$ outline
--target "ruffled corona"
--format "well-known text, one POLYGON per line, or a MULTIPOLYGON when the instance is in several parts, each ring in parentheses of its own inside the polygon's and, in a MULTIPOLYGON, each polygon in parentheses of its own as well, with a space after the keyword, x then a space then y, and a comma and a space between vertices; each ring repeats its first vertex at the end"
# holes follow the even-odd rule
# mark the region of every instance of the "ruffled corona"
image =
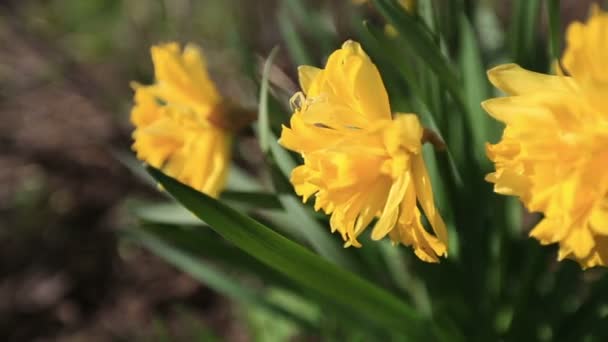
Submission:
POLYGON ((358 237, 374 219, 378 218, 371 234, 372 239, 378 240, 388 235, 393 242, 411 246, 419 258, 428 262, 438 262, 438 257, 447 255, 447 230, 435 206, 429 177, 422 156, 421 140, 424 131, 415 114, 402 114, 392 118, 387 94, 377 69, 357 42, 348 41, 329 57, 325 70, 303 65, 299 69, 299 79, 303 93, 295 94, 291 102, 295 111, 290 121, 290 128, 284 127, 279 144, 302 155, 304 164, 294 169, 290 179, 296 191, 306 201, 310 196, 315 196, 315 208, 331 215, 330 222, 332 232, 338 231, 346 242, 345 246, 360 246, 358 237), (426 231, 421 222, 421 215, 418 205, 422 208, 435 234, 426 231))
POLYGON ((188 44, 182 52, 177 42, 152 47, 151 52, 155 70, 156 83, 146 86, 135 84, 135 104, 131 113, 131 120, 135 127, 133 148, 136 152, 138 158, 200 191, 216 198, 224 186, 230 158, 230 136, 218 123, 223 115, 222 100, 207 72, 204 58, 197 47, 188 44))
POLYGON ((578 261, 583 268, 608 264, 608 163, 608 73, 604 70, 608 56, 608 15, 596 10, 587 23, 573 23, 567 30, 567 48, 562 59, 563 70, 557 75, 546 75, 527 71, 513 64, 499 66, 489 71, 490 82, 510 96, 486 101, 483 105, 490 115, 506 124, 502 139, 499 143, 487 146, 488 157, 495 163, 496 171, 487 176, 487 180, 495 184, 495 193, 518 196, 529 211, 544 213, 544 219, 529 233, 543 244, 559 243, 559 259, 570 258, 578 261))

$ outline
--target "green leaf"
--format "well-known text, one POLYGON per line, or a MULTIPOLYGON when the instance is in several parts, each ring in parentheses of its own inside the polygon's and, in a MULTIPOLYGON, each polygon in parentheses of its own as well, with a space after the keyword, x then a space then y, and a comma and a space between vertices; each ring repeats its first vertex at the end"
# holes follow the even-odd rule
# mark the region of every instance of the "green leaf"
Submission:
POLYGON ((220 293, 238 301, 251 302, 258 301, 259 297, 254 294, 252 290, 240 287, 237 283, 232 280, 228 280, 217 271, 201 262, 199 259, 180 249, 174 247, 144 230, 136 229, 130 229, 125 232, 126 237, 147 248, 175 266, 191 275, 196 279, 208 285, 212 288, 220 293))
POLYGON ((481 164, 489 164, 488 160, 485 154, 485 143, 489 141, 492 122, 481 106, 481 102, 489 98, 490 94, 485 68, 481 57, 476 35, 471 24, 466 16, 462 15, 460 19, 461 45, 459 60, 462 74, 465 98, 465 104, 467 108, 466 124, 471 128, 469 130, 472 134, 472 151, 477 161, 481 164))
POLYGON ((116 149, 112 149, 110 152, 114 158, 120 162, 124 166, 135 176, 139 179, 144 183, 153 187, 156 187, 156 184, 153 178, 147 173, 145 171, 142 167, 142 162, 135 158, 132 152, 128 152, 121 150, 116 149))
POLYGON ((282 6, 278 13, 278 22, 279 30, 291 59, 295 65, 311 65, 313 60, 308 51, 301 37, 297 31, 294 23, 287 7, 282 6))
POLYGON ((420 61, 425 64, 436 74, 441 83, 450 93, 459 108, 463 108, 464 104, 462 100, 461 88, 459 80, 452 67, 447 60, 442 54, 440 48, 435 42, 428 28, 420 21, 405 12, 395 0, 374 0, 374 3, 382 15, 395 27, 399 34, 397 38, 399 43, 401 43, 418 56, 420 61))
POLYGON ((281 203, 275 194, 266 192, 244 191, 225 191, 221 194, 220 199, 230 203, 233 203, 241 205, 246 205, 252 209, 282 209, 282 205, 281 203))
MULTIPOLYGON (((258 306, 246 308, 246 315, 248 319, 250 328, 249 330, 253 341, 258 341, 262 342, 269 341, 291 341, 298 336, 298 329, 294 324, 273 312, 258 306)), ((298 298, 294 298, 291 294, 280 290, 271 288, 268 291, 271 298, 280 306, 292 306, 291 311, 302 312, 306 313, 313 311, 312 316, 319 316, 319 312, 314 312, 317 307, 310 308, 309 303, 303 302, 298 298)))
MULTIPOLYGON (((137 217, 146 222, 164 224, 192 226, 199 226, 204 224, 200 220, 189 211, 177 203, 173 202, 168 202, 164 203, 159 203, 139 205, 132 210, 137 217)), ((270 193, 254 192, 224 191, 221 195, 221 200, 239 207, 245 210, 283 209, 282 205, 276 195, 270 193)))
POLYGON ((526 68, 539 69, 535 68, 539 49, 535 48, 539 18, 540 0, 515 0, 512 10, 510 28, 510 43, 512 56, 515 62, 526 68))
POLYGON ((323 298, 380 328, 384 328, 420 339, 428 336, 434 328, 430 322, 426 321, 408 305, 390 293, 341 268, 334 265, 250 218, 239 213, 218 201, 176 181, 156 169, 148 168, 152 176, 174 197, 224 238, 263 263, 283 274, 314 294, 323 298))
POLYGON ((550 56, 552 61, 559 59, 561 51, 561 31, 560 8, 560 0, 547 0, 547 9, 549 21, 550 51, 550 56))
MULTIPOLYGON (((411 63, 408 63, 407 56, 404 56, 407 50, 402 50, 399 45, 395 43, 394 39, 387 37, 383 29, 376 27, 371 23, 367 21, 363 21, 363 26, 364 30, 362 31, 363 37, 366 41, 365 48, 368 50, 376 51, 377 58, 385 60, 395 68, 402 79, 406 81, 410 91, 413 93, 412 95, 418 98, 422 97, 422 92, 415 76, 416 72, 415 66, 411 63)), ((386 75, 383 75, 383 82, 386 83, 386 75)), ((377 65, 379 61, 374 59, 377 65)), ((392 98, 390 102, 394 102, 392 98)))
MULTIPOLYGON (((282 274, 253 258, 227 241, 218 238, 215 232, 207 226, 203 227, 182 226, 151 224, 146 224, 136 229, 141 229, 170 244, 176 248, 193 256, 207 260, 247 279, 256 278, 271 287, 270 292, 264 292, 269 296, 268 299, 290 312, 297 312, 297 316, 305 320, 299 324, 313 331, 318 331, 320 325, 318 314, 324 311, 327 316, 328 310, 323 310, 317 313, 317 309, 329 307, 332 317, 337 319, 350 331, 358 328, 365 329, 361 320, 350 316, 348 310, 340 310, 324 298, 317 296, 306 289, 302 288, 282 274), (300 299, 301 304, 308 303, 309 309, 304 309, 299 304, 297 308, 289 303, 275 301, 274 295, 280 288, 282 292, 287 291, 300 299), (310 321, 310 326, 305 323, 310 321)), ((288 218, 283 222, 290 222, 288 218)), ((375 331, 366 331, 371 334, 375 331)))
POLYGON ((335 22, 333 22, 332 13, 320 11, 319 6, 324 3, 316 4, 308 0, 285 0, 281 2, 285 5, 287 15, 297 26, 306 28, 304 36, 315 43, 315 56, 324 56, 334 50, 336 44, 335 39, 335 22))
POLYGON ((319 254, 338 265, 351 270, 355 270, 355 265, 346 257, 344 248, 340 246, 330 233, 328 228, 322 226, 309 212, 303 205, 299 199, 290 194, 281 194, 279 199, 291 219, 289 223, 297 226, 305 239, 312 247, 319 254))
POLYGON ((267 153, 270 147, 270 131, 268 105, 268 97, 269 77, 273 61, 278 51, 278 46, 275 46, 271 51, 264 65, 261 82, 260 91, 258 126, 258 138, 261 149, 263 153, 267 153))
MULTIPOLYGON (((445 159, 445 163, 448 167, 450 177, 453 182, 459 189, 463 189, 464 185, 462 173, 460 170, 451 150, 450 146, 446 146, 444 151, 434 153, 440 158, 445 159)), ((428 108, 422 101, 415 99, 413 102, 414 107, 419 115, 424 126, 429 128, 435 132, 438 133, 442 140, 446 142, 446 136, 437 125, 433 115, 430 112, 428 108)))
POLYGON ((226 189, 230 190, 239 191, 259 191, 263 190, 263 188, 257 179, 256 179, 242 169, 234 165, 231 165, 228 175, 226 189))
POLYGON ((136 229, 142 230, 149 234, 153 235, 157 238, 192 256, 212 261, 213 263, 234 271, 241 275, 248 276, 259 277, 277 286, 288 288, 294 286, 286 277, 254 259, 244 252, 225 241, 217 238, 216 233, 207 226, 181 226, 162 224, 149 224, 147 223, 136 229))
POLYGON ((432 316, 432 307, 430 298, 427 290, 422 282, 411 274, 404 260, 402 249, 398 248, 398 246, 394 246, 386 241, 384 241, 378 245, 380 245, 380 251, 388 267, 391 276, 398 287, 410 295, 419 311, 426 316, 432 316))
POLYGON ((273 133, 269 133, 270 138, 271 136, 270 149, 271 155, 278 168, 283 176, 287 179, 289 179, 292 171, 297 165, 292 157, 289 152, 279 145, 276 137, 273 133))
POLYGON ((150 250, 171 264, 182 270, 219 293, 241 303, 253 304, 258 305, 283 315, 284 317, 298 319, 294 314, 287 312, 282 308, 272 302, 267 300, 263 293, 254 290, 249 286, 241 286, 238 282, 219 272, 191 254, 181 249, 177 248, 153 235, 141 229, 131 229, 124 232, 126 237, 150 250))
POLYGON ((454 51, 459 43, 458 39, 459 35, 460 24, 459 20, 461 15, 467 15, 466 12, 465 0, 451 0, 445 2, 439 3, 431 1, 425 1, 423 2, 434 4, 436 8, 435 12, 438 29, 441 35, 442 41, 446 44, 449 51, 454 51))
POLYGON ((139 206, 133 209, 134 214, 140 219, 146 222, 162 224, 180 225, 187 226, 196 226, 205 225, 200 220, 189 211, 179 204, 174 202, 168 203, 150 204, 139 206))

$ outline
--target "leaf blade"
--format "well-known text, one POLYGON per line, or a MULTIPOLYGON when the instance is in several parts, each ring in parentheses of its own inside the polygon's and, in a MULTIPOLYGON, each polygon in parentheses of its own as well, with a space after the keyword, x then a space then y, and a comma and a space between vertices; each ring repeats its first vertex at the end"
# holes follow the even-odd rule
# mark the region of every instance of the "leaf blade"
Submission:
POLYGON ((258 138, 261 149, 263 153, 267 153, 270 147, 270 136, 269 113, 268 109, 269 77, 273 61, 278 51, 278 46, 274 46, 264 64, 259 95, 260 99, 259 103, 258 129, 258 138))
POLYGON ((331 300, 338 305, 351 310, 377 326, 393 329, 407 335, 419 337, 427 336, 429 330, 425 320, 408 305, 387 292, 345 270, 333 265, 293 242, 278 234, 252 219, 239 213, 217 201, 184 185, 165 175, 157 169, 147 168, 152 176, 173 196, 187 208, 204 221, 219 234, 232 243, 265 264, 280 272, 314 293, 331 300))

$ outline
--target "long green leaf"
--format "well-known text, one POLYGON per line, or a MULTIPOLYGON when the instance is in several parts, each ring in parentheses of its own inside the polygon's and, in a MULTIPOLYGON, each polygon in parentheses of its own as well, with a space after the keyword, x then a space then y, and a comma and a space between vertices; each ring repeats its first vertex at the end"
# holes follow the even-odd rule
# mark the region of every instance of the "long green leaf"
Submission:
MULTIPOLYGON (((193 226, 201 226, 203 223, 189 211, 179 204, 172 201, 173 202, 154 203, 135 206, 133 210, 135 215, 142 220, 146 222, 165 224, 193 226)), ((256 210, 273 209, 282 210, 283 208, 280 200, 274 194, 262 192, 256 192, 224 191, 220 198, 227 203, 236 206, 245 210, 256 210)))
POLYGON ((402 250, 388 243, 380 243, 380 251, 388 267, 396 285, 410 295, 419 311, 426 316, 432 316, 432 307, 427 289, 425 288, 423 283, 417 278, 413 276, 404 261, 402 250))
POLYGON ((266 192, 246 191, 225 191, 221 194, 220 198, 225 201, 230 203, 234 203, 243 205, 247 205, 254 209, 282 209, 282 206, 279 200, 275 194, 266 192))
POLYGON ((475 33, 471 24, 466 16, 462 15, 460 19, 461 44, 459 60, 464 82, 465 105, 467 106, 466 117, 466 123, 469 127, 472 134, 472 147, 473 151, 467 151, 473 154, 478 162, 483 165, 488 163, 484 148, 485 144, 490 138, 491 123, 489 117, 481 107, 481 102, 490 97, 490 92, 483 62, 481 58, 479 47, 475 33))
POLYGON ((234 165, 231 165, 228 176, 226 187, 227 190, 242 191, 262 191, 263 187, 256 178, 249 174, 244 170, 234 165))
POLYGON ((526 68, 538 69, 536 65, 539 49, 534 48, 535 41, 537 37, 537 31, 539 18, 540 0, 514 0, 513 11, 511 16, 510 31, 510 42, 512 55, 516 63, 521 65, 526 68))
POLYGON ((428 66, 437 76, 444 87, 449 91, 459 108, 464 108, 460 86, 458 78, 453 69, 441 52, 440 48, 435 42, 428 29, 424 24, 405 12, 395 0, 374 0, 374 3, 382 15, 395 27, 399 34, 398 38, 398 42, 406 46, 419 57, 420 61, 428 66))
POLYGON ((166 202, 164 203, 159 203, 140 205, 133 208, 134 215, 144 222, 162 224, 166 224, 186 226, 200 226, 205 224, 189 211, 177 203, 173 202, 166 202))
POLYGON ((285 288, 293 288, 293 283, 283 275, 254 259, 244 252, 226 241, 222 240, 218 241, 217 234, 207 226, 196 227, 190 226, 181 226, 162 224, 147 224, 147 223, 137 228, 155 236, 157 238, 194 257, 201 258, 211 261, 215 265, 221 266, 236 272, 240 275, 259 278, 263 279, 266 283, 285 288))
POLYGON ((270 154, 277 166, 283 176, 287 179, 289 179, 292 171, 297 165, 290 153, 278 144, 276 136, 271 132, 269 135, 271 140, 270 143, 270 154))
POLYGON ((292 61, 297 65, 312 65, 313 59, 307 50, 302 38, 298 32, 287 7, 284 4, 278 12, 278 24, 280 32, 292 61))
POLYGON ((346 257, 344 251, 330 233, 328 228, 321 226, 317 220, 308 212, 299 199, 290 194, 281 194, 279 198, 287 213, 293 221, 289 223, 299 226, 303 236, 316 252, 338 265, 354 271, 355 266, 350 259, 346 257))
MULTIPOLYGON (((127 237, 150 250, 168 262, 177 267, 208 286, 219 293, 228 297, 238 302, 243 303, 259 305, 275 312, 279 313, 288 318, 294 318, 299 321, 301 319, 266 299, 264 295, 254 290, 250 287, 242 286, 237 282, 204 263, 199 259, 188 253, 169 244, 155 236, 141 229, 131 229, 124 232, 127 237)), ((309 322, 303 322, 309 326, 309 322)))
POLYGON ((335 39, 335 23, 328 19, 323 12, 319 10, 318 5, 308 0, 284 0, 285 7, 290 18, 298 27, 306 27, 305 36, 315 43, 315 55, 319 55, 323 56, 330 53, 334 49, 336 44, 335 39))
POLYGON ((368 321, 377 327, 384 328, 418 338, 428 337, 430 332, 434 330, 430 322, 426 321, 408 305, 389 293, 345 270, 335 266, 297 244, 280 235, 256 221, 235 211, 210 197, 180 183, 156 169, 148 168, 151 174, 169 193, 223 237, 258 260, 285 275, 316 295, 323 297, 337 305, 368 321))
POLYGON ((561 51, 561 31, 560 8, 560 0, 547 0, 547 9, 549 21, 550 49, 550 58, 553 60, 551 61, 559 59, 561 51))
MULTIPOLYGON (((407 56, 404 56, 404 50, 391 38, 386 35, 383 29, 376 27, 368 21, 363 21, 362 25, 364 29, 361 33, 365 36, 361 37, 367 41, 365 46, 367 50, 378 50, 377 55, 378 59, 383 59, 387 61, 396 69, 403 80, 407 81, 408 88, 414 97, 418 98, 422 98, 422 91, 416 77, 416 69, 414 64, 408 62, 407 56)), ((386 78, 385 74, 382 78, 386 78)), ((390 102, 394 102, 392 98, 390 102)), ((379 62, 375 60, 376 64, 379 62)))
POLYGON ((262 152, 267 153, 270 147, 270 131, 268 107, 268 97, 269 77, 273 61, 278 51, 278 46, 275 46, 271 51, 264 65, 260 89, 260 93, 258 125, 258 139, 262 152))
MULTIPOLYGON (((242 276, 258 278, 273 289, 289 289, 288 293, 293 293, 306 302, 315 303, 318 308, 329 307, 333 315, 350 331, 360 328, 372 335, 377 331, 371 331, 362 325, 365 321, 349 316, 349 312, 330 305, 326 299, 315 295, 306 289, 302 288, 282 274, 253 258, 241 250, 223 240, 219 241, 215 232, 206 226, 202 228, 196 227, 183 227, 171 225, 147 224, 138 228, 143 230, 168 243, 180 250, 198 258, 211 261, 214 265, 222 266, 242 276)), ((305 322, 300 322, 300 326, 307 327, 306 322, 317 323, 311 331, 318 331, 320 321, 316 321, 316 315, 310 315, 310 312, 297 311, 289 305, 286 309, 290 312, 297 312, 297 316, 302 318, 305 322)), ((268 299, 273 302, 273 298, 268 299)))

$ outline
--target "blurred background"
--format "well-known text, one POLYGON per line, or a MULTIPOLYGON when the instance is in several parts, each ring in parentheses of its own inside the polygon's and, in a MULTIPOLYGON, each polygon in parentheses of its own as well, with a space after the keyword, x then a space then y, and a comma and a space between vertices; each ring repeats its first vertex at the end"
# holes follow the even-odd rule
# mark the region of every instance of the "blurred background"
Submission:
MULTIPOLYGON (((376 15, 370 6, 356 7, 348 0, 321 1, 153 0, 122 1, 116 0, 5 0, 0 3, 0 338, 4 341, 61 341, 210 340, 250 341, 270 326, 279 337, 292 337, 291 327, 267 320, 263 313, 245 312, 224 298, 140 248, 121 242, 115 233, 133 222, 130 207, 134 203, 163 196, 129 169, 131 139, 129 117, 132 93, 128 82, 135 80, 145 83, 153 81, 153 71, 149 55, 149 45, 165 41, 195 42, 203 46, 212 73, 222 91, 241 103, 256 108, 256 92, 254 84, 261 74, 256 64, 245 71, 242 56, 247 55, 260 64, 276 44, 282 47, 273 77, 287 89, 295 89, 295 66, 301 62, 321 64, 328 53, 353 36, 359 14, 374 19, 376 15), (315 23, 299 22, 299 11, 318 12, 315 23), (295 46, 284 49, 298 31, 308 49, 295 46), (321 40, 315 34, 320 30, 326 33, 321 40)), ((586 17, 590 1, 562 0, 562 24, 586 17)), ((250 158, 239 162, 255 173, 257 144, 248 140, 246 133, 239 146, 250 158)), ((510 1, 485 1, 496 9, 495 25, 501 26, 510 20, 510 1)), ((544 40, 544 16, 538 16, 539 32, 528 32, 540 40, 544 40)), ((299 336, 301 340, 316 340, 314 336, 299 336)), ((488 42, 501 48, 501 41, 488 42)))

